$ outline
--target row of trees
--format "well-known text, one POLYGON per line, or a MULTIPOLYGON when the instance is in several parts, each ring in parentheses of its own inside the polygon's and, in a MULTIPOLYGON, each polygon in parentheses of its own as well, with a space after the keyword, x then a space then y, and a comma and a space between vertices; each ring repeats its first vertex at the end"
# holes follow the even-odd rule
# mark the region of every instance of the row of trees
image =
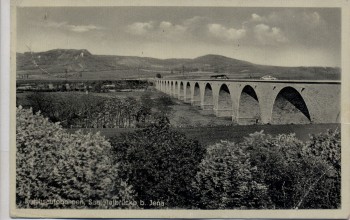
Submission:
MULTIPOLYGON (((28 103, 27 106, 32 108, 34 112, 40 111, 44 116, 48 117, 51 122, 60 122, 64 128, 116 128, 139 127, 143 127, 152 122, 161 115, 166 115, 170 113, 172 102, 170 98, 166 96, 162 96, 152 100, 150 96, 147 92, 138 100, 133 97, 122 98, 112 97, 104 97, 92 94, 64 93, 35 93, 27 95, 26 99, 28 103)), ((16 103, 19 105, 22 103, 16 103)))
POLYGON ((340 207, 341 172, 340 155, 340 132, 336 130, 313 136, 306 142, 299 141, 294 135, 280 135, 273 137, 262 132, 252 134, 240 143, 235 143, 224 141, 205 148, 196 141, 187 138, 185 134, 172 130, 166 116, 159 116, 154 122, 141 129, 114 137, 109 142, 98 134, 94 135, 77 133, 69 134, 58 124, 51 123, 39 113, 33 114, 31 110, 27 110, 20 107, 17 111, 17 128, 16 132, 17 150, 16 170, 17 206, 23 208, 171 208, 204 209, 331 209, 340 207), (71 205, 36 203, 28 203, 28 201, 37 199, 78 200, 85 201, 85 204, 71 205), (125 205, 90 203, 86 201, 97 201, 105 199, 112 199, 132 201, 144 201, 145 204, 125 205), (161 205, 156 206, 150 203, 151 200, 161 205))

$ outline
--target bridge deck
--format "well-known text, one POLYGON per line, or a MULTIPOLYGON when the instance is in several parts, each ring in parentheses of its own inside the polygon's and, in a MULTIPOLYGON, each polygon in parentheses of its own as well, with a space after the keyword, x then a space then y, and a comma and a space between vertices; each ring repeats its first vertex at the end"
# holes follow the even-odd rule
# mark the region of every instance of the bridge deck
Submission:
POLYGON ((255 82, 274 83, 288 83, 307 84, 341 84, 341 81, 339 80, 272 80, 252 79, 203 79, 205 78, 197 79, 191 79, 171 78, 163 78, 160 80, 187 81, 197 81, 195 82, 202 81, 210 81, 229 82, 255 82))

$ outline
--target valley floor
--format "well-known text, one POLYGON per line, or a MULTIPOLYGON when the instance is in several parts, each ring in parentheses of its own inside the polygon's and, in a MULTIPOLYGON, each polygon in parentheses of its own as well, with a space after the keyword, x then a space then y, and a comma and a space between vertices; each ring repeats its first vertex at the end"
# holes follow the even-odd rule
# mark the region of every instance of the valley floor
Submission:
MULTIPOLYGON (((226 140, 238 143, 242 141, 246 137, 253 133, 262 131, 266 134, 274 135, 283 134, 287 134, 294 133, 299 140, 305 141, 309 140, 309 136, 312 134, 317 134, 325 132, 328 129, 336 129, 340 130, 340 124, 308 124, 304 125, 234 125, 228 126, 220 125, 212 127, 205 127, 183 128, 173 128, 176 130, 183 133, 188 137, 199 141, 201 144, 206 145, 214 144, 222 140, 226 140)), ((133 128, 89 128, 85 129, 80 129, 85 133, 91 132, 94 133, 99 132, 108 138, 121 135, 123 133, 130 132, 136 130, 133 128)), ((67 129, 71 132, 78 130, 79 129, 67 129)))

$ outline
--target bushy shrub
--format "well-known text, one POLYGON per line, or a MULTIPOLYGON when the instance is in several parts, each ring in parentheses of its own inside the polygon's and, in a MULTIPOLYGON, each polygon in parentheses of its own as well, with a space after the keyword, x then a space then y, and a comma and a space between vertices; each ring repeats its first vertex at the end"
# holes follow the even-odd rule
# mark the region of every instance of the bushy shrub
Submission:
POLYGON ((241 146, 246 149, 246 152, 250 154, 252 165, 257 167, 260 171, 255 178, 263 179, 268 188, 268 192, 275 207, 276 208, 293 208, 296 201, 299 197, 296 192, 296 185, 301 177, 305 174, 300 172, 302 164, 301 152, 303 147, 303 143, 297 139, 296 139, 294 135, 279 135, 276 137, 272 137, 271 135, 267 135, 262 132, 252 134, 241 143, 241 146))
POLYGON ((78 132, 74 134, 70 134, 64 131, 60 125, 56 123, 52 123, 38 113, 33 115, 31 109, 22 109, 20 106, 16 111, 17 122, 16 131, 16 203, 19 208, 124 208, 120 206, 108 205, 101 203, 89 203, 103 200, 114 199, 125 200, 129 201, 133 200, 133 189, 119 178, 119 165, 114 163, 110 158, 111 146, 103 137, 98 134, 92 135, 90 134, 84 135, 78 132), (83 201, 84 203, 74 204, 48 203, 47 200, 76 201, 83 201), (38 203, 31 203, 30 200, 45 201, 38 203))
POLYGON ((198 196, 199 200, 197 205, 199 208, 212 209, 233 209, 256 208, 267 208, 270 202, 267 193, 267 186, 260 180, 255 178, 258 171, 257 168, 252 166, 250 162, 249 155, 242 150, 239 146, 231 142, 223 141, 222 142, 208 147, 206 155, 199 165, 199 170, 193 182, 193 185, 199 195, 198 196))
POLYGON ((297 204, 297 208, 312 208, 316 209, 323 208, 327 209, 331 208, 335 209, 340 207, 341 201, 341 133, 337 128, 336 130, 329 130, 326 132, 311 136, 309 141, 305 144, 304 152, 311 168, 313 177, 307 186, 308 186, 304 192, 302 197, 297 204))
POLYGON ((188 208, 192 206, 194 201, 191 184, 193 178, 197 171, 197 167, 203 156, 205 149, 196 141, 190 140, 183 134, 172 130, 169 126, 169 120, 165 117, 160 117, 157 122, 143 129, 117 137, 111 138, 111 144, 113 145, 116 158, 123 168, 123 179, 128 180, 134 187, 139 199, 146 202, 145 208, 163 208, 161 207, 148 206, 149 200, 164 202, 164 207, 171 208, 188 208))
POLYGON ((268 188, 268 192, 275 208, 281 209, 302 208, 339 208, 340 200, 340 135, 339 131, 322 134, 311 137, 311 141, 304 143, 297 139, 294 134, 273 136, 262 133, 256 133, 249 136, 241 145, 250 155, 251 163, 259 169, 257 179, 263 179, 268 188), (339 175, 337 179, 337 171, 339 175))
POLYGON ((305 143, 297 139, 294 134, 272 136, 259 132, 252 134, 239 144, 235 144, 228 142, 222 142, 208 147, 207 153, 199 166, 199 170, 193 183, 199 198, 198 208, 217 208, 221 209, 242 208, 264 208, 289 209, 332 209, 340 207, 340 186, 341 182, 340 173, 340 133, 338 129, 321 134, 311 136, 310 140, 305 143))

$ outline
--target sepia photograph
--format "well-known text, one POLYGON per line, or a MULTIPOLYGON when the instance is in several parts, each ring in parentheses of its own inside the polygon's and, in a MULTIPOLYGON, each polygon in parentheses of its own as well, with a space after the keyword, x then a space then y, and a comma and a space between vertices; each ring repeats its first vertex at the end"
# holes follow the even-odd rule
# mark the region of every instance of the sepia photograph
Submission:
POLYGON ((107 217, 225 217, 242 216, 268 217, 275 212, 281 217, 290 210, 289 216, 307 215, 309 210, 314 216, 349 216, 349 173, 345 163, 349 158, 349 151, 344 149, 344 124, 349 116, 342 111, 346 97, 342 97, 344 81, 349 78, 344 71, 344 41, 344 16, 348 16, 349 4, 341 1, 336 4, 298 6, 288 5, 241 5, 212 1, 208 4, 140 4, 92 4, 79 0, 77 5, 30 1, 16 1, 11 7, 11 63, 11 142, 12 158, 11 181, 12 217, 96 217, 100 212, 107 217))

